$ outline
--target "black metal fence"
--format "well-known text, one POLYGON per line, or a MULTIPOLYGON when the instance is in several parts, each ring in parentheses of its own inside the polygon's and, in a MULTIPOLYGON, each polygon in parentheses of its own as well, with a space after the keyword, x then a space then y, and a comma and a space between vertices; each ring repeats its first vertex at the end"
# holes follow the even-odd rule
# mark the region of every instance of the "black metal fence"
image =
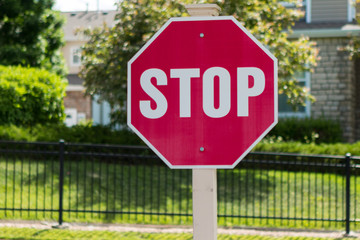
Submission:
MULTIPOLYGON (((146 147, 98 145, 74 144, 61 142, 57 143, 37 143, 0 141, 0 219, 22 219, 57 220, 60 225, 65 221, 167 224, 192 224, 192 178, 191 170, 171 170, 146 147)), ((359 202, 360 198, 360 158, 348 156, 322 156, 291 154, 251 153, 233 170, 218 170, 218 225, 235 226, 251 225, 257 226, 345 229, 347 233, 351 230, 359 230, 360 216, 359 202)))

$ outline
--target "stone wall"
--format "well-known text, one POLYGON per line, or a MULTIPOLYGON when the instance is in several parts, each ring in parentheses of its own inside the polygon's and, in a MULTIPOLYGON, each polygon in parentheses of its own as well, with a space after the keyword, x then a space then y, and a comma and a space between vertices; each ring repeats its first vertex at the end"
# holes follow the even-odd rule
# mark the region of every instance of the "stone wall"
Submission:
POLYGON ((354 76, 355 86, 356 86, 354 91, 355 93, 356 104, 355 109, 355 124, 356 130, 355 135, 356 133, 355 140, 360 140, 360 59, 357 59, 354 63, 355 74, 354 76))
POLYGON ((345 141, 352 142, 360 139, 359 131, 357 129, 357 123, 355 115, 357 106, 356 103, 356 89, 357 87, 355 73, 355 63, 349 60, 349 55, 345 52, 340 50, 341 47, 346 46, 349 40, 348 38, 317 38, 319 39, 311 39, 316 41, 319 52, 320 59, 314 72, 311 76, 311 93, 316 97, 316 102, 311 104, 311 116, 316 118, 325 117, 323 118, 339 121, 343 130, 343 136, 345 141))

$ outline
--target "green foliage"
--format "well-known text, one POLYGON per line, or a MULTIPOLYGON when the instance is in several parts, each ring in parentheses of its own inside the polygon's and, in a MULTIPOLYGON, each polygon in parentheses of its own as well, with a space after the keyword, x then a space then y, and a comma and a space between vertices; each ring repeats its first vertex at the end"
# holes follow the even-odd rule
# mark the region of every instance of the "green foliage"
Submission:
POLYGON ((51 141, 53 142, 62 139, 67 142, 82 143, 110 144, 137 145, 141 144, 141 140, 131 132, 125 129, 123 130, 114 130, 108 126, 97 125, 93 126, 89 125, 76 125, 71 127, 67 127, 63 125, 53 125, 45 126, 39 125, 32 129, 32 133, 36 135, 38 141, 51 141))
POLYGON ((30 141, 57 142, 61 139, 67 142, 80 143, 112 144, 133 145, 140 145, 144 143, 134 134, 128 130, 125 129, 121 130, 114 130, 108 126, 96 125, 97 126, 85 125, 77 125, 70 127, 68 127, 63 124, 39 124, 32 127, 24 127, 12 125, 0 125, 0 140, 30 141))
MULTIPOLYGON (((280 94, 285 94, 288 98, 289 103, 295 107, 299 105, 305 105, 305 99, 313 101, 316 100, 309 94, 309 90, 305 87, 299 86, 294 74, 298 72, 311 71, 316 64, 318 50, 314 48, 315 42, 309 41, 309 38, 303 36, 298 39, 289 40, 288 37, 292 32, 291 28, 296 20, 303 14, 300 11, 287 9, 280 4, 280 1, 274 0, 263 0, 241 1, 233 0, 215 1, 210 2, 218 3, 223 9, 223 15, 232 15, 245 25, 247 29, 274 54, 278 61, 279 91, 280 94)), ((281 1, 288 2, 298 5, 300 1, 294 0, 281 1)))
POLYGON ((310 143, 310 144, 297 141, 291 142, 284 142, 280 140, 276 139, 265 139, 256 145, 253 151, 266 152, 280 152, 289 153, 312 154, 337 155, 344 155, 350 153, 355 156, 360 156, 360 142, 352 143, 354 144, 340 143, 334 143, 328 144, 324 143, 320 144, 310 143))
MULTIPOLYGON (((353 35, 348 45, 343 48, 339 48, 349 53, 350 59, 359 59, 360 57, 360 34, 358 34, 354 36, 353 35)), ((360 0, 356 0, 356 1, 352 3, 356 6, 354 7, 357 8, 356 17, 357 24, 360 25, 360 10, 359 12, 360 4, 360 0)))
POLYGON ((280 119, 278 123, 272 131, 268 134, 268 138, 281 138, 285 141, 298 141, 306 143, 334 143, 342 141, 342 131, 339 123, 331 120, 325 119, 319 119, 307 118, 303 119, 297 118, 288 118, 284 119, 280 119))
POLYGON ((65 67, 63 58, 61 52, 61 48, 64 44, 62 27, 64 20, 60 13, 50 9, 54 6, 54 0, 0 0, 0 65, 19 65, 43 68, 61 75, 65 75, 65 67))
MULTIPOLYGON (((331 139, 336 139, 324 130, 328 130, 336 134, 338 130, 337 123, 320 120, 309 119, 304 121, 294 120, 280 121, 278 129, 274 129, 269 136, 256 145, 253 151, 270 152, 282 152, 312 154, 343 155, 349 152, 360 157, 360 142, 351 144, 345 143, 326 143, 326 138, 322 144, 319 140, 323 141, 322 132, 331 139), (311 138, 314 134, 313 129, 318 129, 319 138, 311 138), (301 129, 300 131, 289 132, 292 128, 301 129), (284 141, 285 138, 291 139, 293 141, 284 141), (311 136, 308 138, 305 136, 311 136)), ((95 125, 97 126, 85 125, 78 125, 71 127, 67 127, 62 124, 39 124, 32 127, 22 127, 11 125, 0 125, 0 140, 46 141, 53 142, 57 142, 63 138, 66 142, 83 143, 113 144, 134 145, 145 145, 133 132, 126 129, 118 130, 114 130, 107 126, 95 125)))
MULTIPOLYGON (((85 85, 87 94, 100 96, 99 101, 105 100, 109 102, 111 106, 123 106, 126 99, 127 63, 130 59, 145 43, 170 17, 181 16, 185 11, 185 7, 174 1, 155 1, 151 0, 139 1, 130 0, 132 1, 121 1, 118 6, 119 12, 115 19, 117 23, 112 29, 107 26, 93 30, 86 30, 85 33, 90 39, 83 49, 83 67, 81 75, 85 80, 85 85)), ((112 116, 112 120, 116 122, 125 122, 125 112, 119 111, 112 116)))
POLYGON ((41 70, 33 68, 15 67, 10 67, 0 66, 0 124, 10 124, 32 126, 39 123, 41 124, 48 123, 58 123, 63 121, 64 117, 64 111, 63 98, 65 95, 66 82, 62 78, 55 74, 49 72, 45 70, 41 70))
MULTIPOLYGON (((116 17, 117 24, 112 28, 107 26, 93 30, 86 30, 85 33, 90 39, 83 49, 83 59, 84 67, 80 75, 85 79, 85 85, 87 89, 87 94, 100 96, 100 100, 107 100, 112 107, 121 106, 116 109, 125 109, 127 68, 127 63, 154 33, 171 17, 187 16, 186 10, 183 5, 187 3, 216 3, 223 9, 221 15, 232 15, 243 23, 245 27, 273 52, 279 61, 279 93, 285 94, 293 105, 304 105, 306 99, 313 99, 306 88, 300 87, 293 76, 295 72, 307 71, 316 65, 317 51, 314 47, 314 43, 305 38, 289 40, 288 36, 295 21, 300 15, 297 11, 285 9, 277 0, 262 0, 240 1, 236 0, 178 1, 166 0, 162 1, 148 0, 130 0, 128 1, 120 1, 118 5, 119 13, 116 17)), ((125 112, 117 110, 112 118, 117 122, 125 122, 125 112)), ((287 0, 296 4, 296 0, 287 0)))

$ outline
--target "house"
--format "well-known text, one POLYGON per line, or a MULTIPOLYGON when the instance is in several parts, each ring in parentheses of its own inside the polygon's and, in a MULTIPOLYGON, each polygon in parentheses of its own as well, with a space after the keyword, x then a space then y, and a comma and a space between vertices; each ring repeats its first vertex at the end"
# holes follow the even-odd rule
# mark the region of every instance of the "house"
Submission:
MULTIPOLYGON (((291 107, 286 104, 286 100, 283 96, 279 96, 279 117, 305 117, 324 118, 339 121, 344 133, 344 139, 349 142, 360 140, 360 84, 360 61, 350 60, 348 53, 342 50, 349 42, 352 36, 360 36, 360 26, 355 23, 355 5, 353 0, 302 0, 303 5, 302 9, 305 13, 305 18, 295 24, 294 31, 289 38, 297 38, 304 35, 316 42, 319 49, 320 60, 313 73, 306 72, 298 74, 299 83, 310 88, 312 94, 317 100, 313 103, 309 102, 297 112, 293 112, 291 107)), ((81 118, 93 119, 95 123, 105 124, 109 122, 110 107, 107 103, 98 104, 96 100, 88 97, 83 97, 84 88, 81 80, 77 75, 81 66, 80 59, 80 47, 87 41, 83 36, 74 34, 75 29, 80 28, 100 26, 104 22, 112 25, 116 10, 106 12, 76 12, 62 13, 67 17, 67 22, 64 28, 66 44, 63 50, 69 70, 69 85, 65 102, 66 110, 71 119, 76 119, 70 124, 76 124, 81 118)), ((285 6, 292 7, 290 4, 285 6)))
POLYGON ((61 14, 65 16, 66 22, 63 28, 66 43, 62 50, 68 71, 68 86, 66 90, 66 97, 64 98, 65 112, 67 116, 66 123, 69 126, 75 125, 84 120, 93 120, 95 124, 105 124, 109 123, 110 106, 106 103, 98 103, 96 100, 96 96, 93 100, 90 96, 84 96, 85 90, 83 83, 83 79, 79 78, 78 73, 80 72, 81 64, 81 48, 88 40, 85 36, 78 32, 77 30, 100 27, 105 23, 109 26, 113 26, 116 13, 116 11, 82 11, 80 12, 62 12, 61 14))
POLYGON ((331 119, 339 122, 343 130, 343 136, 345 141, 352 142, 360 140, 360 60, 349 60, 349 54, 342 49, 348 44, 352 36, 360 36, 360 26, 355 23, 355 1, 349 0, 303 0, 303 8, 305 12, 305 18, 301 21, 295 24, 294 31, 290 38, 297 38, 302 35, 307 36, 317 43, 320 59, 313 73, 302 73, 299 79, 300 83, 310 87, 311 93, 317 100, 313 103, 309 103, 297 113, 292 113, 284 108, 279 104, 280 115, 289 115, 331 119))

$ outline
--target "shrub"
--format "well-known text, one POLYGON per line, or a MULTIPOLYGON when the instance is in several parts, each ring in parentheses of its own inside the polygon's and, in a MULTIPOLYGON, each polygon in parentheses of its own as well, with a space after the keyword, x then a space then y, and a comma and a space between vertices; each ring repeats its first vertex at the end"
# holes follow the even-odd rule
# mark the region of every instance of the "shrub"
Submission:
MULTIPOLYGON (((132 132, 126 129, 118 130, 114 130, 107 126, 103 126, 99 125, 95 126, 91 126, 91 124, 83 125, 77 125, 72 127, 68 127, 63 124, 51 124, 41 125, 39 124, 31 128, 29 127, 22 127, 11 125, 0 125, 0 140, 31 141, 53 142, 57 142, 61 139, 65 139, 65 142, 82 143, 107 144, 132 145, 144 145, 144 143, 132 132)), ((256 145, 255 149, 252 151, 269 152, 285 152, 292 153, 315 154, 338 155, 344 155, 349 152, 360 157, 360 142, 352 144, 340 143, 335 143, 331 144, 325 143, 320 144, 310 143, 304 143, 297 141, 284 142, 281 138, 268 137, 256 145)))
POLYGON ((265 140, 257 144, 253 151, 264 152, 280 152, 289 153, 312 154, 335 155, 345 155, 346 153, 350 153, 355 156, 360 156, 360 141, 352 144, 344 143, 332 143, 328 144, 328 143, 317 144, 311 143, 312 144, 297 142, 269 142, 265 140))
POLYGON ((278 123, 274 128, 268 135, 270 137, 280 137, 286 141, 297 141, 305 143, 315 142, 316 143, 334 143, 342 141, 342 131, 339 123, 331 120, 323 119, 306 118, 302 119, 296 118, 287 118, 285 119, 280 119, 278 123))
POLYGON ((97 126, 91 126, 91 124, 83 125, 77 125, 70 127, 68 127, 63 124, 37 124, 36 126, 30 127, 10 125, 0 125, 0 140, 30 141, 51 142, 57 142, 62 138, 65 142, 82 143, 111 144, 142 145, 142 141, 133 133, 126 129, 118 130, 114 130, 107 126, 95 125, 97 126))
POLYGON ((30 129, 24 127, 20 127, 13 125, 4 125, 0 126, 0 139, 3 140, 25 141, 29 141, 29 142, 37 140, 35 136, 31 134, 30 129))
POLYGON ((58 123, 63 121, 65 116, 64 111, 63 98, 65 94, 66 81, 57 75, 44 70, 33 68, 28 68, 12 66, 6 67, 0 65, 0 124, 10 124, 30 126, 34 126, 35 124, 54 123, 58 123))
POLYGON ((62 139, 67 142, 80 143, 112 144, 137 145, 142 144, 141 140, 131 132, 126 129, 119 130, 115 130, 108 126, 97 125, 93 126, 91 124, 81 125, 76 125, 71 127, 67 127, 64 125, 57 125, 53 124, 45 126, 43 125, 38 125, 32 129, 32 133, 36 136, 37 141, 49 141, 53 142, 58 141, 62 139))

